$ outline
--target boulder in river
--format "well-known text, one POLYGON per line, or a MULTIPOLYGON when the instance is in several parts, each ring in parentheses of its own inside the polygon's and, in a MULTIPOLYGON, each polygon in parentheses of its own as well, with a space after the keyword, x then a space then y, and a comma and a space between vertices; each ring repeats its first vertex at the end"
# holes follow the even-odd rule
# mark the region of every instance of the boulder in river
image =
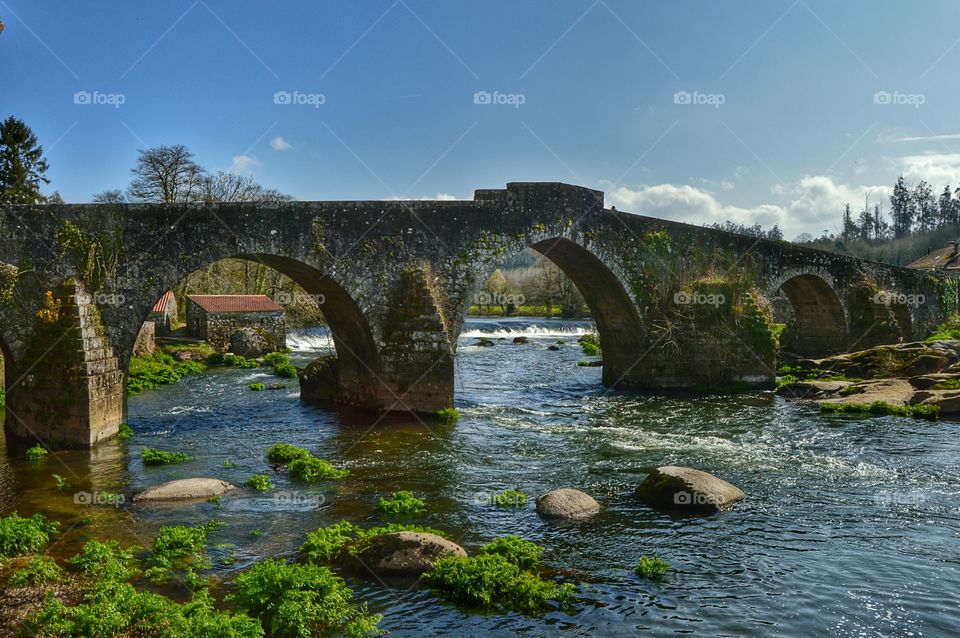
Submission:
POLYGON ((134 496, 133 501, 173 501, 209 498, 220 495, 237 488, 228 482, 214 478, 201 478, 175 480, 148 488, 134 496))
POLYGON ((946 390, 922 390, 915 393, 910 402, 913 405, 935 405, 939 407, 939 416, 957 418, 960 414, 960 390, 956 389, 950 389, 946 390))
POLYGON ((525 336, 518 336, 513 339, 513 343, 519 345, 528 344, 529 342, 529 338, 525 336))
POLYGON ((337 398, 339 390, 339 369, 337 356, 333 355, 320 356, 313 361, 303 370, 299 372, 298 376, 300 387, 300 400, 311 402, 326 402, 333 401, 337 398))
POLYGON ((495 345, 494 341, 489 338, 485 337, 476 338, 477 340, 474 345, 481 347, 492 347, 495 345))
POLYGON ((638 485, 635 491, 637 498, 654 507, 670 509, 706 512, 715 512, 725 508, 745 498, 745 493, 734 485, 702 470, 678 466, 662 466, 652 471, 643 482, 638 485))
POLYGON ((579 490, 568 488, 560 488, 539 496, 536 501, 536 510, 541 516, 552 518, 573 519, 587 517, 600 511, 600 504, 589 495, 579 490))
POLYGON ((382 534, 362 541, 367 545, 355 558, 377 575, 388 576, 419 575, 430 570, 438 559, 446 555, 467 556, 466 550, 455 543, 435 534, 422 532, 402 531, 382 534))
POLYGON ((546 349, 549 351, 558 351, 561 349, 559 345, 554 344, 550 344, 546 349))

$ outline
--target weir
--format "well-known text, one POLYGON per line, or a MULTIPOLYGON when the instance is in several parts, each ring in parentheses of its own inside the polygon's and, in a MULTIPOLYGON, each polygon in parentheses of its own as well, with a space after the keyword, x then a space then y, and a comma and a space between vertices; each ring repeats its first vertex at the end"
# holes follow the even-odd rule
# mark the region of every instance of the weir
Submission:
POLYGON ((466 313, 484 281, 510 256, 529 246, 549 258, 573 280, 590 307, 603 347, 603 383, 609 387, 650 390, 772 385, 777 347, 805 356, 827 355, 853 347, 914 339, 942 319, 944 283, 924 273, 797 246, 606 209, 601 191, 559 183, 509 183, 505 189, 478 190, 470 201, 345 201, 191 205, 136 204, 16 206, 0 209, 0 343, 9 358, 7 431, 17 439, 40 440, 51 445, 89 446, 114 435, 127 410, 123 379, 140 326, 163 293, 191 272, 225 258, 243 258, 275 268, 324 301, 322 311, 329 324, 337 354, 335 365, 323 365, 323 394, 336 403, 374 410, 433 412, 454 403, 454 360, 466 313), (771 300, 779 297, 790 303, 789 317, 779 317, 771 300), (924 298, 924 304, 896 306, 888 300, 924 298), (789 325, 780 338, 777 318, 789 325))

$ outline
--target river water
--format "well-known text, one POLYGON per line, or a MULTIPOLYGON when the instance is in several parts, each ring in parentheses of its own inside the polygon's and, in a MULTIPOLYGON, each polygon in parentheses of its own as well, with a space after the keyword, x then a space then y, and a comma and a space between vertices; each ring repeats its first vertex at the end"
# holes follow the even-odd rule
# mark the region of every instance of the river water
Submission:
MULTIPOLYGON (((546 546, 544 559, 552 574, 579 582, 580 602, 573 612, 555 611, 542 616, 464 614, 438 601, 426 590, 352 580, 358 598, 385 615, 381 626, 396 636, 611 636, 688 634, 706 636, 960 636, 960 429, 956 423, 820 415, 806 406, 759 394, 689 399, 650 397, 609 391, 600 385, 600 369, 575 365, 584 357, 575 343, 589 323, 553 320, 471 319, 460 342, 456 386, 461 421, 448 427, 409 418, 345 414, 300 403, 295 382, 282 390, 248 391, 248 383, 277 381, 268 371, 219 369, 131 399, 128 418, 136 436, 127 444, 112 442, 89 452, 69 452, 37 465, 4 456, 0 470, 0 505, 3 511, 40 512, 64 522, 65 533, 52 552, 68 556, 91 534, 149 546, 158 525, 222 520, 228 524, 215 536, 214 574, 220 581, 266 556, 293 556, 307 531, 344 519, 374 525, 377 497, 399 489, 412 490, 430 503, 423 523, 451 532, 468 550, 501 535, 517 534, 546 546), (77 505, 75 494, 109 490, 128 496, 143 488, 173 478, 213 475, 240 484, 253 473, 272 473, 263 451, 280 440, 301 445, 353 472, 347 479, 306 490, 274 473, 275 491, 261 495, 243 491, 214 503, 145 507, 127 502, 120 507, 77 505), (741 487, 749 497, 734 510, 710 517, 680 517, 654 511, 635 500, 632 491, 649 468, 667 463, 703 468, 741 487), (540 519, 532 508, 495 508, 486 503, 489 494, 518 487, 532 496, 563 485, 585 490, 602 503, 605 511, 586 522, 558 523, 540 519), (188 452, 194 459, 177 467, 145 468, 139 458, 143 446, 188 452), (641 555, 662 555, 674 568, 661 584, 642 580, 631 572, 641 555), (73 486, 57 492, 51 473, 63 475, 73 486), (491 349, 472 345, 480 335, 499 339, 491 349), (526 346, 511 343, 518 334, 531 338, 526 346), (565 340, 559 352, 546 351, 546 345, 565 340)), ((291 335, 294 361, 302 365, 332 345, 322 329, 291 335)))

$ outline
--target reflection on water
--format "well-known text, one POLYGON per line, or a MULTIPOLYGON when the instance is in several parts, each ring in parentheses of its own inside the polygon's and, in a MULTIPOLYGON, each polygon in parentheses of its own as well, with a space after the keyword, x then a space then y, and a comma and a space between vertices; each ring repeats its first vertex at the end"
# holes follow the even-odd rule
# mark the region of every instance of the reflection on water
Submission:
MULTIPOLYGON (((248 383, 276 381, 267 370, 218 370, 130 399, 130 421, 136 435, 129 444, 107 443, 92 452, 68 452, 35 466, 13 458, 0 465, 0 499, 4 511, 41 512, 64 521, 67 541, 53 548, 60 555, 72 554, 81 538, 97 533, 148 546, 158 525, 219 519, 227 523, 214 542, 236 544, 229 566, 223 550, 213 550, 216 574, 224 578, 266 556, 293 556, 307 531, 343 519, 373 524, 376 498, 389 491, 408 488, 427 498, 431 508, 423 523, 451 531, 468 549, 499 535, 519 534, 545 545, 548 567, 581 583, 582 604, 576 614, 553 613, 540 620, 514 615, 465 615, 436 601, 428 592, 354 581, 359 596, 385 615, 383 626, 397 636, 470 635, 672 635, 683 632, 706 636, 950 636, 960 622, 957 548, 960 531, 960 440, 955 423, 930 423, 889 417, 865 419, 824 418, 808 408, 759 395, 685 400, 606 391, 600 384, 600 370, 575 365, 583 356, 574 341, 591 326, 584 322, 485 319, 469 320, 458 350, 457 403, 463 415, 457 425, 441 426, 412 417, 386 417, 336 412, 299 403, 295 382, 281 390, 249 392, 248 383), (243 491, 223 497, 219 506, 206 502, 163 506, 88 507, 74 503, 75 491, 111 490, 128 495, 161 481, 192 476, 217 476, 239 484, 255 473, 273 473, 262 453, 278 440, 296 443, 353 471, 346 480, 305 489, 274 473, 276 491, 262 495, 243 491), (650 467, 666 463, 705 468, 742 487, 750 497, 734 511, 707 518, 676 517, 652 511, 633 499, 632 489, 650 467), (532 509, 498 509, 485 504, 490 492, 517 487, 533 495, 558 486, 576 486, 596 496, 606 509, 588 522, 560 524, 540 519, 532 509), (637 579, 630 570, 644 554, 664 556, 675 569, 661 585, 637 579), (183 451, 194 457, 184 465, 145 469, 139 458, 143 446, 183 451), (52 473, 65 476, 73 487, 57 493, 52 473), (480 334, 496 339, 493 349, 473 346, 480 334), (530 336, 528 345, 513 345, 512 336, 530 336), (556 341, 566 341, 558 352, 545 349, 556 341)), ((299 365, 332 348, 327 332, 319 330, 290 335, 299 365)))

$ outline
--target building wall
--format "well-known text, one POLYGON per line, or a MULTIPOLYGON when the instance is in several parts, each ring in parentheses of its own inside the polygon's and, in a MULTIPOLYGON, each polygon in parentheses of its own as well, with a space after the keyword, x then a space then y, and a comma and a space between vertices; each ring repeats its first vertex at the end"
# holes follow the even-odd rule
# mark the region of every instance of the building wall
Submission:
POLYGON ((231 336, 240 328, 261 328, 272 336, 277 349, 286 348, 286 325, 283 311, 238 313, 240 312, 214 313, 208 312, 192 301, 188 299, 187 314, 187 323, 190 334, 198 338, 204 339, 217 351, 229 351, 231 336))

